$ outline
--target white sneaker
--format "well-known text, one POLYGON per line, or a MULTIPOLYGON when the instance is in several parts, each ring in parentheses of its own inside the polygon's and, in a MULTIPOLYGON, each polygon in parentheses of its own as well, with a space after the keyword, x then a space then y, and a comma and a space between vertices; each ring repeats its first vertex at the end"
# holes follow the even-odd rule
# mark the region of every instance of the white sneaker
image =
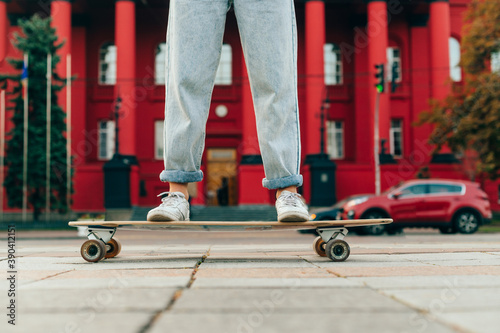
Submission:
POLYGON ((147 215, 147 221, 154 221, 158 222, 165 221, 189 221, 189 203, 183 194, 179 192, 164 192, 158 195, 158 197, 162 197, 162 203, 157 207, 149 211, 147 215))
POLYGON ((308 221, 310 217, 308 211, 306 204, 303 200, 301 195, 287 191, 283 191, 279 197, 278 197, 275 205, 277 210, 278 220, 280 222, 303 222, 308 221))

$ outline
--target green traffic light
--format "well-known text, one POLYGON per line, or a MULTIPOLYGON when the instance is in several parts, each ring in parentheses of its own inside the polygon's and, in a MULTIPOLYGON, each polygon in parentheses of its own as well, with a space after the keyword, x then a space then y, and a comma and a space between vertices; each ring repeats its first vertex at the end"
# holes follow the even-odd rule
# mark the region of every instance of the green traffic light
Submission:
POLYGON ((376 87, 376 89, 378 93, 382 93, 384 90, 384 89, 383 85, 379 84, 377 84, 376 87))

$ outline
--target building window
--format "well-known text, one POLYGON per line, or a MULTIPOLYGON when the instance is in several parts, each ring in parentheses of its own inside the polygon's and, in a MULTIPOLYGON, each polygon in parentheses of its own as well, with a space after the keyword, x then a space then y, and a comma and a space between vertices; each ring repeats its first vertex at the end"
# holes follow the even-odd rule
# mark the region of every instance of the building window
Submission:
POLYGON ((155 84, 158 85, 165 85, 165 73, 166 69, 165 65, 166 55, 166 43, 161 43, 157 45, 155 53, 155 67, 154 74, 155 84))
POLYGON ((162 160, 163 160, 164 148, 164 121, 162 120, 156 120, 154 126, 155 126, 154 130, 155 140, 155 159, 162 160))
POLYGON ((114 85, 116 82, 116 64, 117 50, 115 45, 110 42, 105 42, 101 47, 99 53, 99 84, 104 85, 114 85))
POLYGON ((500 51, 496 51, 491 53, 491 71, 500 75, 500 51))
POLYGON ((336 44, 327 43, 329 44, 324 44, 324 81, 326 85, 341 85, 343 82, 343 71, 341 53, 341 48, 336 44))
POLYGON ((393 119, 392 121, 391 119, 390 138, 390 153, 395 157, 399 157, 400 159, 403 155, 403 148, 402 125, 402 120, 398 119, 393 119))
POLYGON ((401 54, 400 48, 396 47, 388 47, 387 50, 387 61, 386 76, 388 82, 392 82, 394 74, 394 80, 396 82, 401 82, 402 80, 401 54))
POLYGON ((328 148, 327 148, 330 158, 335 159, 340 159, 344 158, 344 121, 328 121, 327 124, 328 140, 327 144, 328 148))
POLYGON ((454 82, 458 82, 462 81, 462 71, 459 65, 461 56, 460 45, 459 41, 453 37, 449 37, 449 50, 450 72, 450 77, 454 82))
POLYGON ((232 47, 228 44, 223 44, 221 54, 219 65, 216 75, 215 82, 216 85, 232 85, 232 47))
POLYGON ((115 122, 111 120, 104 120, 98 122, 98 159, 103 160, 107 160, 111 159, 114 153, 115 143, 115 122))

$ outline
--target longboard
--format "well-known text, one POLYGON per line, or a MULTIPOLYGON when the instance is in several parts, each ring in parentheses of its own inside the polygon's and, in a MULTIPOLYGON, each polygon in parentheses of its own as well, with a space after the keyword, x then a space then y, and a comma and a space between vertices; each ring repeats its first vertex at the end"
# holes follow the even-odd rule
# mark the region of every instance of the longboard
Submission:
POLYGON ((333 261, 345 261, 350 253, 349 245, 343 239, 347 234, 348 228, 392 223, 393 219, 384 218, 380 219, 337 220, 325 221, 287 222, 229 221, 225 222, 203 221, 178 221, 160 222, 138 221, 75 221, 69 222, 69 226, 76 227, 87 227, 88 239, 82 246, 80 252, 84 260, 91 262, 97 262, 105 258, 113 258, 121 252, 121 244, 114 236, 117 229, 135 230, 140 229, 152 230, 163 229, 171 230, 218 231, 259 230, 316 229, 319 235, 313 242, 313 247, 318 255, 329 258, 333 261))

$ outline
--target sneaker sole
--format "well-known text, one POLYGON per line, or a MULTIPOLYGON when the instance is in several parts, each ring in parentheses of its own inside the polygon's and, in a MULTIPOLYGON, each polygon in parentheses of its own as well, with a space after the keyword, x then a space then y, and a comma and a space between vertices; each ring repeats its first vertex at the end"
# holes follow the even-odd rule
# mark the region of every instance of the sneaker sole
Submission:
POLYGON ((305 215, 299 212, 288 212, 290 213, 282 214, 282 215, 278 217, 278 221, 281 222, 304 222, 309 221, 309 215, 305 215))
MULTIPOLYGON (((161 213, 157 212, 157 213, 148 214, 147 219, 147 221, 154 222, 162 222, 181 221, 174 217, 165 213, 161 213)), ((189 221, 189 219, 185 219, 187 220, 182 220, 185 221, 189 221)))

